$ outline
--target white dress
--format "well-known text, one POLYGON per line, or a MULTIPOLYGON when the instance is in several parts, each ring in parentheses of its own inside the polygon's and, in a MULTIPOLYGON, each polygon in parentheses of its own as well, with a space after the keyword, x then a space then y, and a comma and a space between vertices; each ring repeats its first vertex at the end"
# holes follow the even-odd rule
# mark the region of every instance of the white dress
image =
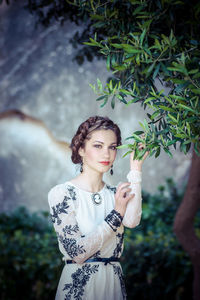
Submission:
POLYGON ((106 184, 99 193, 102 201, 99 205, 95 204, 91 197, 93 193, 85 191, 77 187, 69 181, 55 186, 48 192, 48 199, 52 221, 57 235, 59 248, 63 256, 63 261, 72 260, 76 263, 65 264, 61 276, 57 290, 56 296, 56 300, 71 300, 75 299, 82 300, 118 300, 127 299, 122 270, 120 263, 118 261, 104 262, 100 261, 84 262, 88 259, 95 258, 120 258, 123 250, 123 246, 124 226, 132 228, 138 225, 140 221, 142 209, 141 186, 141 172, 132 169, 127 176, 128 181, 131 182, 132 193, 136 196, 128 202, 127 208, 123 219, 114 209, 115 201, 114 195, 117 189, 106 184))

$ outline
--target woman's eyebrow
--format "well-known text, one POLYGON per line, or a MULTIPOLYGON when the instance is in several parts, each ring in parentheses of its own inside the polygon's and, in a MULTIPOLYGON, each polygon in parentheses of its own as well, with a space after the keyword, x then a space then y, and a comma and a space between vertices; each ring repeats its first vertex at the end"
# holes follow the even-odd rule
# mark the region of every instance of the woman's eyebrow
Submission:
POLYGON ((105 144, 103 142, 99 141, 94 141, 94 143, 99 142, 97 143, 105 144))
MULTIPOLYGON (((94 141, 95 144, 96 142, 98 143, 105 144, 103 142, 99 141, 94 141)), ((114 143, 110 143, 112 144, 110 145, 117 144, 117 142, 112 142, 114 143)))

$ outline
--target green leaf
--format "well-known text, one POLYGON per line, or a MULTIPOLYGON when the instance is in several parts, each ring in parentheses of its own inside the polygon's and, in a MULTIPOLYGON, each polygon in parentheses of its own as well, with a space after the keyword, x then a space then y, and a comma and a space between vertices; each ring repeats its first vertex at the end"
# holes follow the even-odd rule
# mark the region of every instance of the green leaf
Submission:
POLYGON ((153 100, 157 100, 156 99, 155 97, 151 97, 147 98, 144 102, 144 104, 145 104, 153 100))
POLYGON ((146 119, 145 118, 143 122, 144 124, 145 130, 148 131, 149 131, 149 127, 148 123, 146 119))
POLYGON ((122 44, 122 46, 124 50, 126 53, 135 54, 142 53, 142 50, 136 48, 128 44, 122 44))
POLYGON ((143 131, 135 131, 134 134, 139 135, 143 134, 145 132, 143 131))
POLYGON ((103 87, 101 81, 100 82, 99 78, 97 78, 97 82, 98 88, 101 92, 103 91, 103 87))
POLYGON ((101 45, 99 43, 87 42, 83 42, 84 45, 95 46, 95 47, 99 47, 101 45))
POLYGON ((140 37, 140 46, 142 46, 144 38, 146 33, 146 29, 144 29, 140 37))
POLYGON ((98 101, 99 101, 105 98, 106 97, 108 96, 104 95, 99 97, 95 100, 98 101))
POLYGON ((132 153, 132 150, 131 150, 127 152, 123 155, 123 158, 127 156, 128 154, 132 153))
POLYGON ((139 136, 133 133, 132 136, 136 141, 144 143, 144 139, 139 137, 139 136))
POLYGON ((178 123, 177 119, 169 113, 168 114, 168 115, 173 122, 178 123))
POLYGON ((138 53, 136 56, 136 61, 137 65, 140 65, 140 55, 138 53))
POLYGON ((147 151, 147 149, 143 149, 139 151, 138 155, 138 159, 142 159, 144 155, 147 151))
POLYGON ((200 88, 198 89, 191 89, 192 92, 196 94, 199 94, 200 96, 200 88))
POLYGON ((124 65, 116 66, 114 66, 114 69, 119 71, 123 71, 127 69, 128 67, 125 63, 124 65))
POLYGON ((104 16, 95 14, 92 14, 91 17, 91 19, 98 20, 104 20, 104 16))
POLYGON ((125 144, 115 147, 118 149, 131 148, 134 146, 131 144, 125 144))
POLYGON ((155 63, 154 63, 148 68, 147 73, 150 73, 148 75, 151 73, 155 65, 155 63))
POLYGON ((191 108, 187 106, 182 104, 178 104, 178 106, 188 111, 190 111, 196 114, 197 113, 199 112, 197 112, 191 108))
POLYGON ((177 133, 179 134, 174 134, 174 136, 182 139, 186 138, 186 135, 185 134, 181 134, 177 133))
POLYGON ((114 43, 110 45, 118 49, 122 49, 123 48, 121 44, 114 43))
POLYGON ((177 112, 175 110, 169 107, 168 107, 161 105, 159 105, 157 106, 163 110, 173 112, 177 112))
POLYGON ((108 85, 110 90, 112 91, 113 87, 113 83, 112 79, 110 80, 108 85))
POLYGON ((171 63, 176 66, 174 67, 168 67, 167 69, 171 71, 174 71, 182 73, 185 75, 188 75, 187 69, 182 65, 175 63, 171 63))
POLYGON ((104 107, 108 100, 108 96, 107 95, 104 101, 100 106, 101 108, 104 107))
POLYGON ((170 80, 174 83, 179 84, 183 84, 187 83, 187 81, 182 79, 174 78, 170 78, 170 80))
POLYGON ((193 77, 193 79, 197 79, 200 78, 200 72, 196 73, 193 77))
POLYGON ((115 107, 115 96, 114 94, 111 101, 111 106, 113 110, 115 107))
POLYGON ((165 96, 164 97, 173 107, 174 105, 174 103, 169 97, 165 96))
POLYGON ((160 116, 160 110, 155 111, 151 116, 151 119, 154 120, 159 114, 160 116))
POLYGON ((173 158, 173 156, 171 152, 166 148, 165 147, 163 148, 166 153, 168 154, 170 158, 173 158))
POLYGON ((160 154, 161 148, 159 146, 157 150, 156 149, 155 158, 157 158, 160 154))
POLYGON ((189 70, 188 74, 194 74, 198 72, 200 70, 198 69, 194 69, 190 71, 189 70))
POLYGON ((178 141, 174 139, 175 140, 172 140, 168 141, 166 145, 169 146, 176 143, 178 141))
POLYGON ((187 148, 185 144, 183 143, 181 143, 180 146, 180 151, 184 152, 185 155, 187 152, 187 148))
POLYGON ((158 73, 160 68, 160 64, 158 64, 155 69, 153 75, 153 79, 155 79, 158 73))
POLYGON ((109 72, 110 68, 110 55, 108 55, 107 58, 106 63, 107 69, 109 72))
POLYGON ((197 117, 188 117, 190 118, 186 118, 185 121, 188 122, 193 123, 199 120, 198 119, 197 117))

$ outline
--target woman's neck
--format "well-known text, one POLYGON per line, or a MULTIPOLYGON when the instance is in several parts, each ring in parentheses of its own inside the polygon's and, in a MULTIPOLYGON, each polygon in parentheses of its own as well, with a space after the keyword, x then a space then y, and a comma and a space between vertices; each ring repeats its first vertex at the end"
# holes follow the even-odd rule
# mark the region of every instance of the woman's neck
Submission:
POLYGON ((96 173, 96 172, 92 174, 88 174, 87 172, 83 172, 75 178, 70 181, 75 184, 80 188, 94 193, 99 191, 103 188, 104 184, 104 183, 102 180, 103 174, 101 173, 96 173))

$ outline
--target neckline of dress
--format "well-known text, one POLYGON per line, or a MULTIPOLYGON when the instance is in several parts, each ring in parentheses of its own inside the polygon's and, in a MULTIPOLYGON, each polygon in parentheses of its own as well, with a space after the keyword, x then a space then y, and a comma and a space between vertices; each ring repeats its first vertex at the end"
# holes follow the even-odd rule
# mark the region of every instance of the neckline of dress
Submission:
POLYGON ((105 182, 104 185, 100 191, 95 192, 91 192, 83 189, 77 186, 73 183, 69 181, 68 181, 64 184, 68 184, 73 186, 77 189, 83 192, 89 193, 90 194, 94 194, 103 192, 103 191, 107 185, 106 184, 105 182))

